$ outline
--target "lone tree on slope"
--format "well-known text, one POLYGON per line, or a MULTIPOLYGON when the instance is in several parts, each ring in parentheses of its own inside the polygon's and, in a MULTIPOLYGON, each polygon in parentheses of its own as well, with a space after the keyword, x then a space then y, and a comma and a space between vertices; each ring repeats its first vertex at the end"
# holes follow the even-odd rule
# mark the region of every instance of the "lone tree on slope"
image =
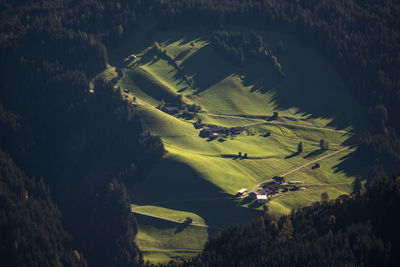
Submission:
POLYGON ((323 150, 327 150, 329 149, 329 145, 330 145, 328 140, 322 139, 320 141, 320 149, 323 150))

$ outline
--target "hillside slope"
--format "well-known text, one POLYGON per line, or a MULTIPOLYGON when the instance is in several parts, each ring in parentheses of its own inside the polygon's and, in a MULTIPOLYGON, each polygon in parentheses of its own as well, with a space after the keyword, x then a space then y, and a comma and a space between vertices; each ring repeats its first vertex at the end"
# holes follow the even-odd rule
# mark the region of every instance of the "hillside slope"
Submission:
MULTIPOLYGON (((118 71, 122 73, 114 88, 120 88, 122 96, 134 106, 141 116, 146 129, 160 136, 168 153, 163 160, 146 178, 135 185, 132 192, 133 210, 148 207, 146 213, 156 217, 165 216, 161 211, 163 207, 185 218, 187 212, 195 214, 207 225, 223 228, 236 224, 243 224, 260 214, 263 207, 254 201, 233 197, 241 187, 252 189, 258 183, 288 172, 308 163, 333 154, 322 161, 319 168, 306 167, 290 174, 287 179, 303 181, 306 190, 291 191, 273 196, 268 206, 270 215, 277 216, 288 213, 292 210, 309 205, 318 200, 324 191, 332 198, 349 193, 355 176, 362 173, 350 171, 361 169, 362 163, 352 156, 355 150, 351 145, 351 138, 368 125, 364 118, 364 110, 348 92, 346 87, 331 67, 315 52, 290 35, 273 32, 260 33, 274 50, 278 41, 283 41, 286 45, 285 53, 280 55, 279 59, 286 73, 286 77, 280 77, 268 63, 254 57, 241 67, 221 56, 214 48, 208 34, 184 30, 157 32, 147 23, 136 28, 137 40, 121 47, 116 54, 126 57, 115 62, 118 71), (238 135, 231 135, 214 139, 200 137, 193 124, 198 118, 204 123, 227 127, 243 126, 245 130, 238 135), (180 108, 179 115, 170 115, 156 108, 163 103, 167 106, 180 108), (197 113, 183 113, 193 104, 201 106, 201 111, 197 113), (330 142, 329 150, 324 151, 319 148, 321 138, 330 142), (296 154, 299 141, 304 145, 301 155, 296 154), (247 158, 237 157, 239 152, 247 154, 247 158), (274 112, 280 113, 276 119, 270 119, 274 112), (128 59, 128 54, 135 54, 135 59, 128 59)), ((166 248, 176 246, 176 240, 157 242, 152 246, 148 237, 166 232, 147 220, 141 228, 138 238, 139 243, 152 248, 152 252, 144 253, 145 258, 156 261, 167 261, 172 255, 161 255, 166 248), (153 251, 160 250, 158 255, 153 251)), ((205 238, 198 239, 201 245, 214 232, 204 231, 205 238)), ((186 254, 179 253, 180 257, 190 256, 198 252, 188 250, 186 254)))

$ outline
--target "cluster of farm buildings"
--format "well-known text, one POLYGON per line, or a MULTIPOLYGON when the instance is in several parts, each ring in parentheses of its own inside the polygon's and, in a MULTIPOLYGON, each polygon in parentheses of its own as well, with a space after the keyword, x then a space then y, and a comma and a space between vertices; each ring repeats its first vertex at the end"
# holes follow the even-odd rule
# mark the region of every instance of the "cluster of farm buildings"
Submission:
MULTIPOLYGON (((292 185, 291 189, 290 190, 292 191, 296 191, 300 189, 304 190, 306 188, 297 186, 296 184, 303 184, 303 182, 301 181, 290 181, 286 183, 284 177, 275 176, 272 182, 266 183, 261 186, 258 190, 254 192, 250 192, 247 197, 247 198, 252 199, 254 199, 259 203, 265 204, 271 197, 271 196, 279 193, 279 190, 282 185, 292 185)), ((237 196, 243 196, 248 193, 248 192, 247 188, 242 188, 237 192, 237 196)), ((286 186, 285 188, 284 186, 283 191, 284 192, 285 192, 289 190, 286 186)))
POLYGON ((228 135, 237 135, 241 133, 244 129, 244 127, 233 127, 231 128, 214 125, 208 124, 202 124, 201 122, 197 122, 193 124, 195 128, 200 130, 199 136, 202 137, 211 137, 209 138, 225 137, 228 135))

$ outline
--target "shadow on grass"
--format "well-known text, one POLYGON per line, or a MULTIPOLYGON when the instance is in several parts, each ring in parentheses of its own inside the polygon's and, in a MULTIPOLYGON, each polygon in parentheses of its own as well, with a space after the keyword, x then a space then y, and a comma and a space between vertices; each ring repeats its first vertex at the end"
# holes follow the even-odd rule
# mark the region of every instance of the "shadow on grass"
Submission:
POLYGON ((174 233, 176 234, 182 232, 185 228, 189 226, 190 224, 190 223, 186 221, 181 223, 180 223, 176 229, 174 233))
POLYGON ((289 159, 299 155, 301 153, 297 152, 294 152, 294 153, 285 157, 285 159, 289 159))
POLYGON ((354 151, 340 158, 340 163, 339 163, 333 167, 335 173, 339 173, 344 172, 348 178, 349 177, 360 176, 362 180, 367 180, 367 183, 370 177, 370 169, 365 167, 365 164, 357 151, 354 151))
POLYGON ((232 158, 233 160, 242 159, 243 159, 243 156, 240 156, 236 154, 221 154, 221 157, 224 158, 232 158))
POLYGON ((250 208, 255 209, 256 209, 264 205, 263 203, 259 203, 258 201, 253 201, 249 206, 250 208))
MULTIPOLYGON (((240 206, 240 199, 236 198, 231 195, 224 192, 212 183, 206 180, 195 170, 186 164, 172 159, 164 158, 150 173, 146 178, 137 183, 129 190, 134 204, 140 205, 150 205, 162 207, 178 211, 184 211, 196 214, 204 220, 204 224, 215 227, 225 228, 233 225, 244 224, 249 222, 261 214, 260 211, 240 206)), ((210 238, 215 232, 208 228, 210 238)), ((184 225, 182 225, 177 230, 183 229, 184 225)), ((177 226, 175 223, 174 232, 177 226)))
POLYGON ((308 158, 317 156, 328 150, 326 150, 318 149, 320 150, 316 150, 309 153, 305 156, 304 157, 304 158, 308 158))
POLYGON ((255 199, 253 199, 249 197, 245 197, 245 199, 244 197, 240 203, 240 205, 243 205, 241 206, 248 204, 254 200, 255 199))

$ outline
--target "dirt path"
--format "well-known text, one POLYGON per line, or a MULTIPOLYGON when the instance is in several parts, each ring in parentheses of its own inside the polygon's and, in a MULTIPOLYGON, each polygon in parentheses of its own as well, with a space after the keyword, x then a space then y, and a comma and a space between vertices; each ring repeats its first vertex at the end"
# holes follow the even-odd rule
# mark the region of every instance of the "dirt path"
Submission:
MULTIPOLYGON (((159 219, 172 222, 179 224, 183 223, 182 222, 182 221, 173 220, 157 216, 144 213, 137 211, 132 207, 131 210, 132 213, 134 213, 142 215, 159 219)), ((223 229, 218 227, 212 226, 211 226, 203 224, 192 223, 189 225, 194 226, 208 228, 214 228, 219 230, 223 229)))
MULTIPOLYGON (((304 164, 292 170, 278 176, 283 177, 289 175, 303 168, 313 164, 319 161, 324 159, 335 155, 344 151, 348 150, 351 147, 345 147, 341 149, 326 155, 318 158, 314 160, 304 164)), ((255 186, 252 188, 250 192, 254 192, 255 191, 263 184, 269 181, 271 181, 271 179, 269 179, 259 183, 255 186)))
POLYGON ((222 117, 239 119, 243 119, 257 121, 257 123, 253 123, 245 125, 242 126, 245 127, 261 124, 277 124, 289 126, 300 127, 309 129, 313 129, 329 131, 344 133, 349 133, 348 131, 342 130, 337 130, 329 128, 318 127, 314 126, 303 125, 294 123, 283 122, 277 121, 268 121, 261 119, 251 118, 242 116, 232 115, 222 115, 218 114, 204 113, 210 116, 217 117, 222 117))

